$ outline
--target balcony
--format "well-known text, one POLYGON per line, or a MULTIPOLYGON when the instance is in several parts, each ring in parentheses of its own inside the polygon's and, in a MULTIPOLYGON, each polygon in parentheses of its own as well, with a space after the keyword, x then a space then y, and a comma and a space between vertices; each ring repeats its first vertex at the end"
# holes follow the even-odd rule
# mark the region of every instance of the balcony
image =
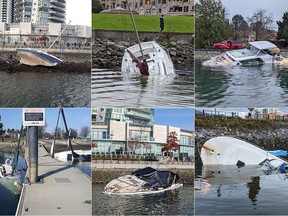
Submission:
POLYGON ((51 11, 49 14, 54 17, 65 18, 65 14, 57 12, 58 11, 51 11))
POLYGON ((146 120, 150 120, 150 115, 138 113, 138 112, 129 111, 125 113, 127 114, 125 115, 132 117, 136 119, 146 120))
POLYGON ((65 13, 65 7, 64 9, 60 7, 54 6, 50 6, 50 9, 53 10, 60 12, 65 13))
POLYGON ((65 21, 65 19, 53 16, 49 16, 49 21, 61 23, 64 23, 65 21))
POLYGON ((63 8, 67 7, 65 5, 65 3, 61 3, 60 1, 56 0, 51 0, 51 4, 58 6, 62 8, 63 8))

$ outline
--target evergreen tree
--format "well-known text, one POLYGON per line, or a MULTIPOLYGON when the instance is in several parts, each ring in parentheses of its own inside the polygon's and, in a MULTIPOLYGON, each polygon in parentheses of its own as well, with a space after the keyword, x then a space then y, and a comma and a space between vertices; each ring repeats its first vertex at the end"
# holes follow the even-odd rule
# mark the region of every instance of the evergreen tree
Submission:
POLYGON ((288 40, 288 12, 285 12, 282 18, 283 19, 282 23, 281 21, 277 21, 278 28, 277 37, 278 40, 283 39, 285 39, 286 43, 288 40))

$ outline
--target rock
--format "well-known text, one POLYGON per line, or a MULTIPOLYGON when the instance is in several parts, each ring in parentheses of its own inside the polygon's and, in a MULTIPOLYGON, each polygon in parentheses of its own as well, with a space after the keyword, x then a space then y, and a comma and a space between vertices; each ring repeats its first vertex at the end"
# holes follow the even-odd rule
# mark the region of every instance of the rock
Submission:
POLYGON ((177 52, 173 51, 170 51, 170 55, 173 56, 177 56, 177 52))

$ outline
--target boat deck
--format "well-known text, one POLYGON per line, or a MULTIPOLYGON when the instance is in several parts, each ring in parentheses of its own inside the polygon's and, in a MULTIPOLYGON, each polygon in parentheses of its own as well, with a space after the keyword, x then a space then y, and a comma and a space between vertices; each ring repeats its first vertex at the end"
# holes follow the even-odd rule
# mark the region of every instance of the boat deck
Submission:
POLYGON ((44 147, 38 147, 38 176, 41 181, 30 185, 26 183, 23 187, 22 193, 20 198, 16 215, 91 215, 92 213, 91 199, 92 195, 92 186, 91 179, 76 168, 65 163, 52 158, 47 152, 44 147))

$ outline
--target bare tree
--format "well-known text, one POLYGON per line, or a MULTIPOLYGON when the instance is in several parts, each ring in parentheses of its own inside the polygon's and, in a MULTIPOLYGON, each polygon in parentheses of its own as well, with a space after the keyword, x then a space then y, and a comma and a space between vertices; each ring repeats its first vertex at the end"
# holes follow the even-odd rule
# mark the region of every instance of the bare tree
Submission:
POLYGON ((139 132, 133 135, 131 133, 128 143, 128 148, 135 153, 135 151, 143 146, 146 150, 147 153, 148 149, 151 149, 151 145, 148 141, 149 137, 146 137, 144 133, 145 132, 144 128, 140 127, 139 132))
POLYGON ((81 128, 81 135, 86 138, 86 136, 87 138, 90 133, 90 128, 87 126, 85 126, 81 128))
POLYGON ((257 9, 253 14, 251 17, 247 17, 248 23, 250 23, 250 27, 251 27, 254 32, 255 30, 256 41, 261 39, 265 39, 264 37, 267 35, 268 29, 269 31, 273 22, 273 16, 270 12, 270 15, 266 10, 262 9, 257 9))

